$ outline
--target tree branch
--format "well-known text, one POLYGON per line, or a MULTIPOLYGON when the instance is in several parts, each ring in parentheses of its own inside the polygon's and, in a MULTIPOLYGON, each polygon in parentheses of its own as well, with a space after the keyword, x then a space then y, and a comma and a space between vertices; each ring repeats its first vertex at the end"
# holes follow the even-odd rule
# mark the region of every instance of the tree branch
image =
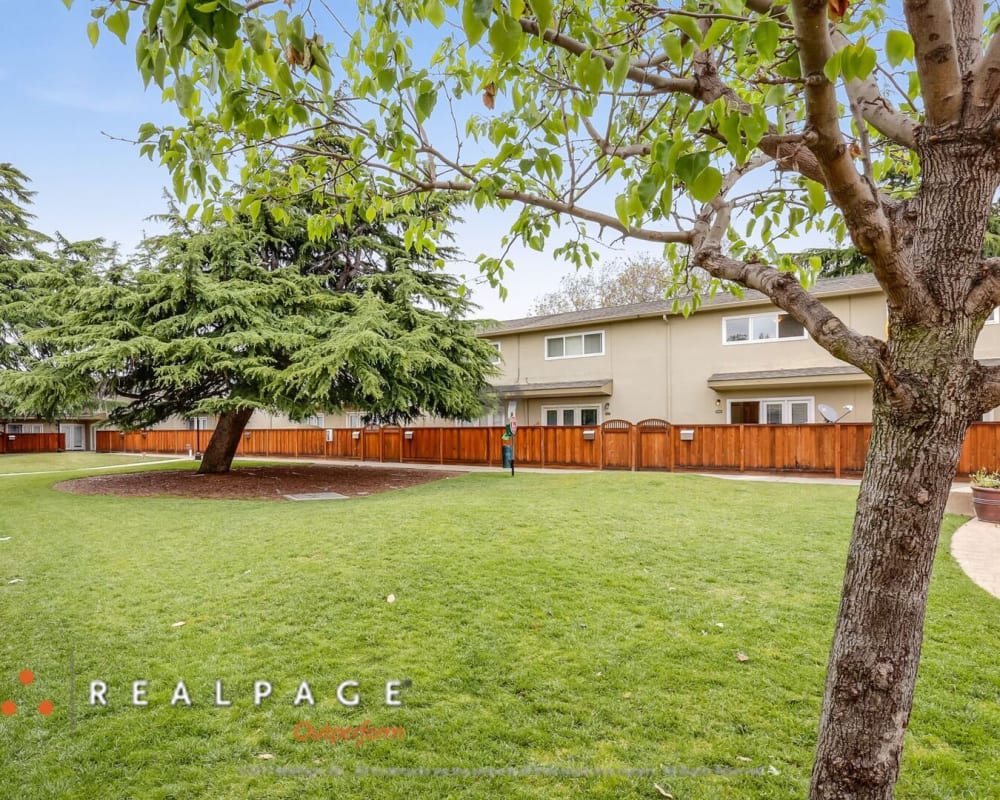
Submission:
POLYGON ((900 306, 913 303, 932 304, 926 288, 921 285, 896 244, 893 225, 885 213, 881 200, 874 187, 858 173, 841 130, 835 88, 823 70, 834 51, 828 25, 826 3, 815 0, 793 0, 793 13, 805 86, 806 118, 806 143, 815 155, 826 178, 825 183, 831 199, 842 211, 853 241, 861 253, 870 259, 875 274, 891 302, 900 306))
POLYGON ((965 301, 964 309, 970 316, 981 315, 986 316, 994 308, 1000 305, 1000 258, 985 258, 980 263, 980 276, 974 283, 965 301))
POLYGON ((964 76, 968 72, 974 68, 982 56, 983 10, 983 2, 979 0, 952 0, 951 4, 959 73, 964 76))
MULTIPOLYGON (((495 192, 496 197, 550 210, 555 212, 598 224, 602 227, 617 231, 630 238, 659 243, 669 243, 690 244, 693 236, 691 232, 683 231, 654 231, 632 226, 626 226, 616 217, 578 206, 571 203, 513 190, 502 189, 495 192)), ((470 194, 475 188, 475 184, 458 181, 422 181, 406 176, 418 191, 444 191, 470 194)))
MULTIPOLYGON (((883 96, 874 80, 870 76, 864 79, 853 79, 846 82, 846 90, 853 104, 856 104, 863 118, 886 137, 910 149, 915 149, 917 123, 899 111, 883 96)), ((851 43, 840 32, 835 30, 832 35, 832 43, 835 50, 840 51, 851 43)))
MULTIPOLYGON (((697 89, 697 81, 692 78, 675 78, 662 76, 633 65, 628 70, 627 77, 637 83, 655 88, 665 92, 675 92, 694 95, 697 89)), ((577 56, 581 56, 589 51, 604 61, 609 71, 614 65, 614 59, 610 56, 593 50, 592 46, 551 29, 546 29, 541 37, 546 41, 577 56)), ((539 36, 537 20, 522 18, 518 21, 523 31, 530 35, 539 36)))
POLYGON ((951 6, 950 0, 904 0, 903 6, 908 28, 915 44, 915 59, 924 101, 927 124, 931 127, 939 127, 957 123, 962 110, 962 85, 956 49, 951 6))
POLYGON ((874 379, 883 370, 885 343, 876 338, 860 334, 847 326, 820 301, 802 287, 794 275, 760 263, 746 263, 724 256, 718 248, 710 248, 697 254, 694 262, 715 277, 736 282, 765 294, 776 306, 787 312, 807 329, 814 340, 834 356, 857 367, 874 379))
POLYGON ((1000 406, 1000 366, 986 366, 976 362, 970 377, 970 391, 974 405, 972 412, 973 421, 979 421, 982 415, 995 408, 1000 406))
POLYGON ((975 121, 982 121, 991 115, 1000 94, 1000 31, 996 31, 990 41, 985 55, 974 68, 970 98, 975 121))

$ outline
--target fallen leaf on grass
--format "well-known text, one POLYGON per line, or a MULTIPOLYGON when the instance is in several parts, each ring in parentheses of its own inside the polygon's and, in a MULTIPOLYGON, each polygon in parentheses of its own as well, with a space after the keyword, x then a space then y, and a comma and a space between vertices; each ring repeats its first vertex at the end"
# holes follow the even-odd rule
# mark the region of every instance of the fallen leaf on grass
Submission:
POLYGON ((7 536, 9 537, 4 537, 0 538, 0 542, 5 542, 10 541, 12 537, 11 537, 7 536))
POLYGON ((186 625, 186 621, 178 621, 174 623, 172 623, 171 627, 176 628, 186 625))
POLYGON ((8 581, 8 584, 13 584, 24 583, 23 579, 17 578, 8 581))
POLYGON ((274 754, 268 753, 261 753, 257 755, 257 759, 270 760, 275 758, 274 754))
POLYGON ((654 783, 654 787, 658 790, 661 795, 672 800, 674 799, 674 796, 665 790, 659 785, 654 783))
POLYGON ((749 661, 749 656, 739 651, 736 655, 736 659, 740 662, 745 662, 749 661))
POLYGON ((737 755, 736 760, 743 762, 751 762, 751 758, 742 756, 738 756, 737 755))

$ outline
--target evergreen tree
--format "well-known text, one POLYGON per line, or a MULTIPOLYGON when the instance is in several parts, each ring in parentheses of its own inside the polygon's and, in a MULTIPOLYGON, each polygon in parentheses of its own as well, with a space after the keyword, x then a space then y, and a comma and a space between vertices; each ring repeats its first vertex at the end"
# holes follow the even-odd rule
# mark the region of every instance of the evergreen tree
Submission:
MULTIPOLYGON (((308 210, 306 205, 279 219, 265 207, 255 219, 243 214, 229 222, 195 226, 172 214, 170 233, 145 240, 141 253, 127 268, 96 269, 69 281, 63 269, 38 276, 47 291, 36 299, 46 317, 57 318, 27 336, 40 350, 29 371, 8 377, 6 384, 24 407, 49 418, 96 395, 125 401, 110 410, 111 421, 128 428, 146 427, 174 415, 219 414, 219 421, 202 460, 200 472, 228 472, 244 428, 255 409, 286 412, 294 418, 346 406, 364 409, 372 420, 409 419, 423 412, 466 419, 480 415, 493 351, 463 316, 471 309, 456 280, 438 269, 435 255, 405 247, 406 217, 339 226, 321 243, 308 238, 308 210)), ((425 213, 444 213, 435 202, 420 209, 425 213)))

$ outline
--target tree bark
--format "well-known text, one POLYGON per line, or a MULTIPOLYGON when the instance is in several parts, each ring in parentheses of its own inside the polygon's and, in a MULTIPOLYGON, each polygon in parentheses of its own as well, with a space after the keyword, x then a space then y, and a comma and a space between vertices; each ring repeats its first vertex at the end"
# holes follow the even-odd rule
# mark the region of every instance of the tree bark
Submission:
POLYGON ((874 414, 872 438, 854 524, 836 632, 828 667, 819 739, 812 777, 811 800, 890 800, 898 775, 904 736, 909 719, 921 647, 926 601, 942 516, 968 424, 961 414, 943 414, 926 427, 906 421, 884 404, 874 414))
POLYGON ((910 715, 921 648, 926 603, 941 522, 967 429, 979 407, 974 348, 983 320, 968 317, 963 304, 972 287, 988 206, 998 179, 994 171, 982 169, 982 153, 972 159, 958 147, 947 144, 920 152, 925 172, 921 193, 910 206, 913 224, 898 240, 927 291, 926 302, 889 303, 889 348, 874 382, 873 430, 858 501, 835 634, 828 667, 817 750, 810 789, 810 800, 891 800, 900 765, 904 737, 910 715))
POLYGON ((245 408, 227 412, 221 415, 203 456, 198 474, 219 474, 229 472, 244 429, 253 413, 253 408, 245 408))

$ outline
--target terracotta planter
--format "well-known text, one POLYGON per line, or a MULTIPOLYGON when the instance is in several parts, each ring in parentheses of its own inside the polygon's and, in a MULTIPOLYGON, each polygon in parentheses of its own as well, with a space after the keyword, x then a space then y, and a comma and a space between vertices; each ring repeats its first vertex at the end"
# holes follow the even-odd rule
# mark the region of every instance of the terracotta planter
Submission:
POLYGON ((1000 523, 1000 488, 985 488, 972 485, 973 503, 977 519, 993 523, 1000 523))

